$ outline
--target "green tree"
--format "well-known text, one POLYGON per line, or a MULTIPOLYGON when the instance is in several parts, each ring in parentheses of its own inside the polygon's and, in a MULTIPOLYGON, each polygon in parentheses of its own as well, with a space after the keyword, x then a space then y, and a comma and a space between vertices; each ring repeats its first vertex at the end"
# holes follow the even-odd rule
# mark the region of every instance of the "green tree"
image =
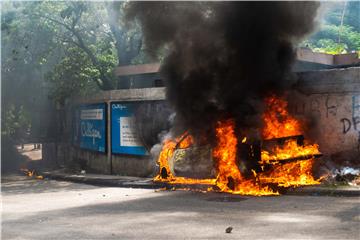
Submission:
POLYGON ((38 138, 47 137, 57 141, 62 138, 66 118, 62 107, 66 105, 67 99, 76 96, 84 96, 92 94, 98 91, 112 89, 119 87, 119 82, 113 71, 116 66, 143 62, 144 54, 140 29, 135 23, 129 28, 122 18, 123 12, 126 2, 90 2, 46 1, 30 2, 20 1, 1 2, 1 22, 2 48, 1 52, 2 92, 2 150, 3 159, 7 159, 9 164, 18 155, 14 146, 29 137, 38 138))
MULTIPOLYGON (((46 28, 38 28, 34 19, 26 17, 23 13, 26 9, 23 3, 10 2, 2 3, 1 28, 2 39, 1 62, 2 85, 1 89, 2 107, 2 126, 14 124, 7 114, 18 114, 17 109, 23 109, 22 111, 27 113, 31 126, 30 133, 37 136, 46 135, 44 128, 50 115, 51 104, 48 98, 48 85, 45 81, 44 74, 49 71, 60 58, 60 53, 59 48, 56 49, 52 41, 53 37, 51 30, 46 28), (55 50, 52 54, 49 54, 49 49, 55 50), (48 56, 45 60, 43 56, 48 56)), ((24 130, 29 131, 24 125, 20 125, 24 130)))
POLYGON ((14 105, 10 105, 7 109, 2 112, 5 121, 3 122, 2 131, 1 133, 3 137, 10 139, 11 139, 12 142, 21 142, 26 138, 30 135, 29 134, 31 126, 31 121, 29 115, 29 113, 25 111, 23 106, 18 107, 18 108, 14 105))
MULTIPOLYGON (((139 26, 135 24, 129 25, 123 21, 123 12, 127 2, 98 2, 43 1, 39 2, 7 2, 2 9, 2 26, 4 55, 2 53, 3 67, 3 72, 8 72, 7 79, 23 79, 38 70, 42 80, 45 73, 48 81, 43 81, 41 84, 50 88, 52 98, 62 103, 72 94, 92 94, 95 89, 106 90, 118 88, 119 84, 117 77, 113 75, 114 68, 118 65, 128 65, 134 63, 141 63, 144 56, 141 32, 139 26), (19 61, 23 61, 27 63, 21 65, 25 68, 20 69, 19 61), (72 87, 69 93, 68 82, 72 87), (67 73, 70 69, 72 74, 67 73)), ((15 80, 19 83, 23 81, 15 80)), ((7 85, 12 88, 12 84, 7 85)))
POLYGON ((315 32, 311 37, 302 43, 303 47, 305 45, 313 49, 313 51, 322 52, 333 54, 344 53, 355 51, 360 52, 360 1, 350 1, 348 2, 342 2, 324 3, 328 10, 324 17, 323 21, 320 26, 319 31, 315 32))
MULTIPOLYGON (((36 133, 35 129, 40 129, 38 135, 44 135, 44 129, 54 129, 54 126, 44 126, 55 119, 54 102, 56 106, 63 106, 70 97, 88 95, 101 90, 113 89, 119 87, 119 82, 113 71, 116 66, 142 62, 144 54, 140 29, 135 23, 129 28, 122 18, 126 2, 79 2, 61 1, 17 2, 1 2, 1 13, 2 49, 1 53, 2 65, 2 109, 8 111, 13 104, 17 108, 23 106, 24 110, 30 114, 32 124, 31 133, 36 133)), ((8 121, 2 115, 2 121, 8 121)))
MULTIPOLYGON (((66 53, 59 66, 53 70, 58 71, 63 71, 60 66, 64 67, 67 62, 70 64, 81 56, 86 66, 79 68, 87 72, 83 74, 91 78, 101 90, 107 90, 116 88, 115 83, 117 79, 113 75, 113 70, 116 65, 129 65, 139 54, 142 47, 142 40, 141 35, 137 29, 127 29, 122 20, 123 10, 126 2, 98 2, 94 3, 86 2, 38 2, 36 3, 30 3, 30 7, 27 12, 28 16, 34 18, 40 26, 50 27, 54 31, 56 45, 61 46, 66 53), (75 50, 83 52, 74 58, 74 54, 67 55, 75 50), (94 73, 89 76, 89 72, 94 73), (92 68, 91 72, 88 68, 92 68)), ((54 72, 53 80, 62 75, 54 72)), ((79 70, 78 75, 82 75, 79 70)), ((61 81, 62 77, 57 79, 61 81)), ((78 76, 74 77, 78 80, 78 76)))
MULTIPOLYGON (((72 96, 83 96, 97 92, 98 88, 93 78, 98 78, 100 74, 98 70, 92 66, 92 63, 83 51, 79 51, 78 49, 73 47, 69 47, 66 51, 65 55, 58 64, 55 65, 53 70, 47 74, 46 79, 50 82, 52 87, 49 92, 49 96, 57 103, 64 105, 66 100, 72 96)), ((109 64, 113 63, 113 58, 108 61, 109 64)))

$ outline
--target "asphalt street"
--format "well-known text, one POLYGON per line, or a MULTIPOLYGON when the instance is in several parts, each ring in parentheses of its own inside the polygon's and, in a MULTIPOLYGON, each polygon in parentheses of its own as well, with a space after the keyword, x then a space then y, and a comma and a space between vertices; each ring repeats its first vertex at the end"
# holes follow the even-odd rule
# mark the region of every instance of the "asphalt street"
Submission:
POLYGON ((143 189, 98 187, 89 185, 50 180, 30 180, 25 177, 11 177, 2 181, 2 239, 156 239, 360 239, 360 197, 295 196, 261 197, 247 197, 216 193, 206 193, 182 191, 158 191, 143 189), (228 227, 232 227, 230 234, 225 231, 228 227))

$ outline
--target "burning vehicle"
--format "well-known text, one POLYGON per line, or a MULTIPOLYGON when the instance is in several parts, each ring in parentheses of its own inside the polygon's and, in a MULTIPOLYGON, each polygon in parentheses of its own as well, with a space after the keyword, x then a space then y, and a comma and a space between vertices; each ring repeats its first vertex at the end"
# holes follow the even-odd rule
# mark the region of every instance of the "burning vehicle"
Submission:
MULTIPOLYGON (((194 146, 194 140, 189 133, 185 133, 174 140, 169 139, 165 139, 163 145, 158 161, 160 172, 155 178, 155 181, 166 182, 173 184, 204 184, 213 185, 216 187, 208 189, 237 194, 252 195, 275 195, 280 193, 276 190, 280 187, 288 187, 319 184, 320 179, 314 179, 312 169, 314 161, 321 156, 318 145, 307 142, 302 135, 300 122, 288 114, 286 100, 273 96, 265 100, 269 106, 263 115, 264 123, 263 136, 263 140, 251 142, 245 137, 239 142, 235 132, 234 121, 230 119, 218 122, 216 129, 217 144, 212 150, 212 155, 214 171, 208 175, 215 176, 212 178, 204 179, 190 178, 178 176, 176 167, 175 167, 177 155, 180 155, 180 159, 185 157, 186 153, 183 150, 194 146), (249 166, 241 166, 246 162, 249 166)), ((197 156, 189 156, 192 158, 197 156)))
POLYGON ((279 195, 279 189, 294 186, 319 184, 320 179, 313 176, 313 164, 321 155, 318 145, 304 138, 307 122, 294 118, 288 111, 288 102, 291 98, 292 87, 296 80, 291 71, 295 56, 295 45, 314 29, 319 4, 315 2, 219 2, 213 3, 199 2, 185 3, 175 2, 173 3, 132 3, 127 11, 129 19, 138 19, 141 24, 147 46, 157 50, 165 47, 168 53, 164 60, 160 71, 164 78, 167 89, 167 99, 174 108, 176 114, 171 131, 162 140, 162 148, 158 158, 159 172, 154 180, 174 184, 202 184, 214 186, 207 190, 249 195, 279 195))

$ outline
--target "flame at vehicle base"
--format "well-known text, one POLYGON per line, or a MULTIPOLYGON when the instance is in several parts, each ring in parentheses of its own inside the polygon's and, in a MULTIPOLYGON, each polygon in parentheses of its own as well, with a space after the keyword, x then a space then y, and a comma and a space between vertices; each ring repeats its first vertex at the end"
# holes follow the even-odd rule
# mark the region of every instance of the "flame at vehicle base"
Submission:
POLYGON ((45 178, 41 175, 36 174, 35 171, 36 170, 30 170, 26 168, 21 168, 20 171, 22 171, 26 176, 37 179, 41 179, 41 180, 45 178))

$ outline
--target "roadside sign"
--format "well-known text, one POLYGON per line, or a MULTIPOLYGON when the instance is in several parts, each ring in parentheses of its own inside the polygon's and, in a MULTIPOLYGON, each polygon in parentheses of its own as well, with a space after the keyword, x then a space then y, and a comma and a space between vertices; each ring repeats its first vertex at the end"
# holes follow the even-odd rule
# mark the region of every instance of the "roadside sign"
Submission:
POLYGON ((79 115, 80 124, 77 126, 80 126, 79 133, 80 148, 82 148, 102 152, 106 152, 106 105, 107 104, 103 103, 98 104, 84 105, 80 107, 79 115))
POLYGON ((111 104, 111 125, 112 153, 124 154, 137 155, 148 155, 147 151, 140 139, 136 129, 134 113, 139 103, 129 103, 117 102, 111 104))

